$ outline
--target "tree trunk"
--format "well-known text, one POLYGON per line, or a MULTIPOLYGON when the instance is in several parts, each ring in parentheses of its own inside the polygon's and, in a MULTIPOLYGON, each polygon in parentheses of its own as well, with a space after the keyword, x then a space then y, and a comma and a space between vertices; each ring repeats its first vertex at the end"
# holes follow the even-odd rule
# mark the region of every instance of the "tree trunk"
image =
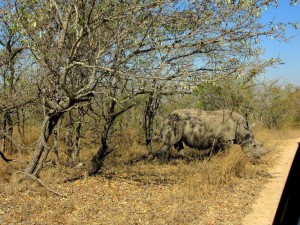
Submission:
POLYGON ((117 101, 111 100, 108 111, 108 115, 106 116, 105 117, 105 123, 102 134, 101 135, 101 143, 99 148, 96 154, 92 159, 90 163, 90 167, 88 173, 88 175, 92 176, 97 174, 102 168, 105 157, 108 153, 107 139, 108 139, 109 132, 117 116, 121 114, 121 112, 115 114, 115 110, 116 102, 117 101))
MULTIPOLYGON (((1 126, 2 131, 5 133, 6 131, 6 125, 7 127, 6 123, 5 116, 6 113, 4 112, 2 121, 1 126)), ((6 152, 6 136, 2 136, 2 151, 5 152, 6 152)))
POLYGON ((34 176, 38 177, 40 172, 44 165, 44 162, 45 164, 47 158, 50 151, 50 147, 46 147, 48 148, 45 148, 45 151, 43 155, 42 156, 40 161, 42 161, 38 164, 37 168, 33 174, 34 176))
MULTIPOLYGON (((4 113, 3 122, 3 132, 7 134, 8 136, 12 137, 13 133, 13 122, 11 117, 11 113, 10 112, 6 112, 4 113)), ((3 136, 3 144, 2 148, 3 152, 9 151, 11 154, 13 150, 12 144, 12 140, 11 139, 7 139, 6 136, 3 136)))
POLYGON ((17 113, 17 127, 18 133, 19 133, 21 137, 24 137, 25 133, 25 120, 24 109, 20 109, 22 110, 18 110, 17 113))
POLYGON ((75 157, 75 162, 79 162, 80 160, 80 147, 81 135, 81 131, 83 119, 84 115, 83 110, 84 109, 80 108, 78 110, 79 117, 79 121, 76 123, 75 130, 75 153, 74 151, 75 157))
POLYGON ((153 125, 155 116, 160 103, 160 99, 153 95, 155 94, 153 92, 149 94, 148 100, 146 103, 146 107, 144 117, 144 128, 146 143, 147 148, 149 152, 152 152, 152 147, 153 129, 153 125))
POLYGON ((68 113, 69 117, 68 118, 69 120, 67 126, 66 138, 65 141, 67 158, 66 165, 71 167, 74 166, 73 153, 73 127, 74 121, 72 115, 72 111, 69 111, 68 113))
MULTIPOLYGON (((40 161, 43 153, 45 153, 44 151, 46 148, 46 152, 45 156, 47 156, 47 151, 48 153, 50 148, 47 144, 47 142, 55 126, 56 125, 63 114, 63 112, 57 112, 51 111, 44 119, 44 121, 42 126, 41 131, 40 137, 32 157, 25 171, 27 173, 37 175, 39 171, 37 169, 38 165, 43 163, 47 157, 43 157, 43 159, 41 163, 40 161)), ((41 168, 42 164, 38 167, 41 168)))
POLYGON ((96 175, 102 168, 105 157, 112 151, 108 151, 107 140, 108 140, 109 132, 110 132, 115 120, 121 115, 125 112, 133 107, 135 105, 129 105, 125 107, 121 110, 117 112, 116 113, 116 108, 115 108, 117 103, 115 100, 111 100, 110 104, 109 105, 108 112, 106 116, 104 116, 105 122, 105 123, 102 134, 101 135, 101 143, 99 148, 96 154, 92 159, 90 162, 90 167, 88 170, 88 175, 93 176, 91 175, 96 175))
POLYGON ((105 157, 108 153, 108 149, 107 142, 109 132, 111 127, 113 123, 113 121, 107 121, 104 128, 103 132, 101 136, 101 142, 100 147, 97 152, 95 156, 92 158, 91 162, 91 166, 88 172, 88 175, 92 176, 95 175, 102 169, 105 157))
POLYGON ((59 149, 60 133, 60 126, 62 119, 61 117, 58 122, 53 131, 54 141, 53 146, 54 144, 53 148, 55 156, 55 164, 57 165, 61 164, 59 162, 59 149))

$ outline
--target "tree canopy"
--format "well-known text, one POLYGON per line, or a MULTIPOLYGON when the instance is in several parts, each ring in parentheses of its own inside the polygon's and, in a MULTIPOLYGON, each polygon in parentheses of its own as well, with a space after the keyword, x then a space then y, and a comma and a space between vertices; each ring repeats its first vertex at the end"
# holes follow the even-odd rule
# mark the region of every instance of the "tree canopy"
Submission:
MULTIPOLYGON (((225 77, 234 77, 247 82, 260 73, 267 67, 276 63, 279 59, 259 60, 261 52, 260 39, 267 36, 287 42, 286 27, 293 24, 262 22, 261 18, 265 8, 278 6, 277 0, 202 0, 198 1, 190 0, 127 1, 69 0, 6 0, 0 4, 0 57, 1 87, 2 91, 9 84, 12 90, 16 90, 16 81, 31 87, 30 96, 39 96, 35 103, 45 111, 39 141, 27 170, 28 173, 38 173, 36 167, 40 163, 41 155, 45 154, 44 161, 50 150, 47 142, 60 118, 67 112, 77 107, 87 105, 93 109, 93 102, 101 103, 107 111, 101 114, 107 123, 103 132, 107 134, 116 118, 134 106, 137 96, 149 94, 148 111, 154 116, 151 107, 157 108, 159 101, 154 100, 160 95, 189 92, 199 84, 213 84, 225 77)), ((103 157, 106 153, 101 152, 95 157, 103 157)), ((0 106, 1 111, 9 106, 0 106)), ((31 98, 23 102, 33 102, 31 98)), ((295 5, 298 1, 291 1, 295 5)), ((101 144, 106 145, 104 139, 101 144)))

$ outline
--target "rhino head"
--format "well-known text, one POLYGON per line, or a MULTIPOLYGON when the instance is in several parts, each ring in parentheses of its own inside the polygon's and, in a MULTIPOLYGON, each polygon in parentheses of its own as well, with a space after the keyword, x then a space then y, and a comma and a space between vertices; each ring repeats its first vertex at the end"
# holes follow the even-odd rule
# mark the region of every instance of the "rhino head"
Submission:
POLYGON ((274 145, 272 148, 268 149, 263 148, 263 145, 259 143, 255 140, 253 134, 252 136, 252 133, 246 136, 246 140, 242 142, 241 146, 247 157, 254 159, 258 159, 262 156, 268 153, 274 149, 274 145))
POLYGON ((248 140, 244 142, 243 142, 241 146, 247 157, 252 158, 259 158, 266 153, 263 152, 267 151, 263 148, 262 144, 257 143, 255 140, 248 140))

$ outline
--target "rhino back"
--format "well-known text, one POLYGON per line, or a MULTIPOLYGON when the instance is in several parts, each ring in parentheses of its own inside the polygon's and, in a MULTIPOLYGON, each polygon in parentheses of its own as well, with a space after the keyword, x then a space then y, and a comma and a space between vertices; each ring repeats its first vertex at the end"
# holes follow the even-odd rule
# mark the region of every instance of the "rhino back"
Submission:
POLYGON ((219 135, 221 134, 223 139, 226 141, 229 140, 233 140, 237 138, 242 141, 249 132, 250 130, 246 118, 239 114, 230 110, 219 110, 217 111, 213 111, 207 112, 206 116, 208 121, 210 121, 211 127, 214 133, 219 135))
POLYGON ((238 139, 238 142, 242 142, 246 135, 249 130, 248 124, 245 118, 239 114, 230 110, 204 111, 199 110, 195 109, 178 109, 169 114, 169 116, 164 122, 163 127, 163 131, 164 141, 170 143, 178 140, 181 138, 187 145, 191 147, 202 148, 208 148, 212 146, 216 141, 232 141, 238 139))
POLYGON ((196 117, 191 117, 186 123, 183 129, 183 134, 182 134, 184 142, 191 147, 202 148, 209 148, 217 141, 223 140, 224 141, 232 140, 235 138, 236 124, 234 120, 229 117, 224 120, 218 114, 212 113, 203 112, 200 116, 196 117))

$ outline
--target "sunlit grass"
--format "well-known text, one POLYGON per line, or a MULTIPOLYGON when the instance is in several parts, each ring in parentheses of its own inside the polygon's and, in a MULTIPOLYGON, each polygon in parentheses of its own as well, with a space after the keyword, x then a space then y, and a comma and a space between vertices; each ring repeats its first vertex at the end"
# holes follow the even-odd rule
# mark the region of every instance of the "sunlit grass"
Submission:
MULTIPOLYGON (((75 182, 63 183, 68 178, 84 174, 86 165, 98 149, 97 144, 92 144, 88 134, 82 141, 83 145, 80 153, 82 166, 73 168, 65 166, 66 155, 64 151, 64 140, 61 136, 60 150, 59 154, 61 163, 57 165, 52 163, 54 156, 52 150, 41 173, 41 180, 50 188, 68 195, 66 199, 59 198, 37 183, 29 179, 21 183, 17 183, 20 174, 16 174, 12 169, 23 170, 27 166, 12 162, 12 167, 0 160, 0 186, 3 195, 9 204, 17 210, 13 210, 13 223, 22 223, 22 221, 34 221, 37 217, 41 222, 70 224, 82 221, 91 224, 106 220, 107 224, 227 224, 239 224, 243 216, 249 212, 252 203, 269 178, 268 169, 274 165, 278 156, 277 151, 285 146, 281 145, 288 138, 300 137, 300 131, 295 129, 287 128, 280 130, 270 130, 255 126, 254 133, 256 139, 267 147, 279 142, 273 153, 268 154, 254 162, 249 160, 238 145, 234 145, 229 149, 210 158, 186 160, 176 158, 166 162, 162 162, 158 159, 149 160, 144 156, 148 153, 145 145, 141 141, 143 136, 133 130, 126 132, 115 133, 110 139, 109 148, 114 150, 107 156, 102 173, 95 177, 87 177, 75 182), (22 214, 25 209, 31 214, 22 214), (12 197, 18 195, 18 199, 12 197)), ((17 137, 16 141, 24 140, 23 144, 30 145, 38 138, 39 129, 33 127, 32 129, 27 129, 26 137, 17 137)), ((22 153, 21 158, 27 162, 33 151, 29 149, 27 154, 22 153)), ((193 155, 196 150, 187 149, 187 153, 193 155)), ((154 150, 159 149, 160 144, 154 144, 154 150)), ((172 154, 176 155, 176 151, 172 149, 172 154)), ((0 206, 5 208, 0 201, 0 206)))

